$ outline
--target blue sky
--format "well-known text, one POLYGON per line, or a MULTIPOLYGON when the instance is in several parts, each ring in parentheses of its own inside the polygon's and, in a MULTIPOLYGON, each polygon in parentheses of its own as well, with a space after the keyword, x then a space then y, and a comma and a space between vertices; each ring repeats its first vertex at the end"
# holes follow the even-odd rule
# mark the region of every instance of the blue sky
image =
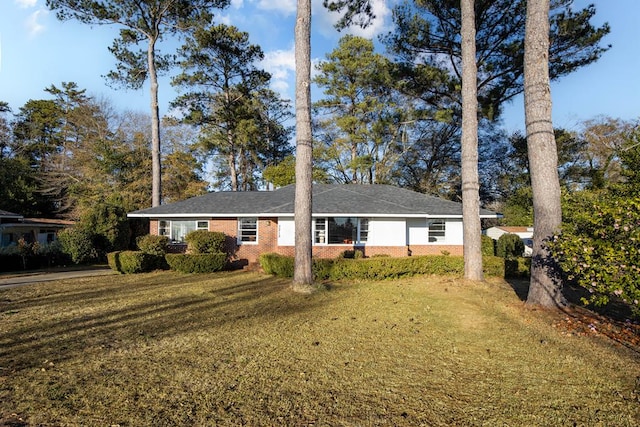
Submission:
MULTIPOLYGON (((6 101, 15 112, 30 99, 41 99, 49 97, 43 89, 53 84, 72 81, 92 95, 109 98, 118 109, 147 112, 149 104, 148 88, 138 91, 109 89, 102 77, 114 68, 115 61, 107 49, 117 34, 117 26, 90 26, 71 21, 61 22, 46 8, 45 0, 2 0, 0 7, 0 101, 6 101)), ((599 62, 565 77, 552 85, 554 125, 572 129, 576 128, 581 121, 603 115, 630 120, 640 118, 640 49, 638 45, 640 41, 640 2, 636 0, 601 0, 591 1, 575 0, 576 9, 595 2, 598 13, 596 23, 609 22, 612 30, 605 42, 614 45, 599 62)), ((250 41, 263 47, 266 56, 261 66, 273 74, 273 88, 293 100, 294 70, 293 32, 295 21, 295 0, 232 0, 230 7, 218 14, 217 21, 234 25, 250 34, 250 41)), ((312 57, 317 60, 333 49, 341 36, 332 26, 337 17, 323 10, 321 0, 314 0, 313 12, 312 57)), ((391 8, 398 0, 375 0, 376 23, 366 30, 354 29, 353 33, 371 38, 388 31, 391 24, 391 8)), ((522 130, 524 126, 522 98, 518 97, 505 108, 504 122, 508 130, 522 130)), ((168 104, 176 95, 166 78, 161 81, 160 94, 161 114, 166 113, 168 104)))

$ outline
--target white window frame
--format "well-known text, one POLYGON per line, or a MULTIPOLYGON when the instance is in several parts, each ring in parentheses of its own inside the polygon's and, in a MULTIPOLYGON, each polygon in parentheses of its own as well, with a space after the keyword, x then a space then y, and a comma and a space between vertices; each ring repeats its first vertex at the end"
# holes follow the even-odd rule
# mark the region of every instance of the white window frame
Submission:
POLYGON ((427 220, 427 236, 429 244, 443 244, 446 240, 447 236, 446 235, 446 220, 443 218, 433 218, 427 220))
POLYGON ((254 217, 238 217, 237 238, 237 244, 258 244, 258 234, 259 223, 258 218, 254 217), (251 224, 251 222, 255 223, 255 227, 244 227, 245 224, 251 224))
POLYGON ((167 236, 172 244, 186 244, 184 238, 189 232, 197 230, 204 230, 209 231, 209 220, 158 220, 158 235, 167 236), (180 233, 182 236, 175 236, 178 223, 182 225, 181 229, 187 229, 186 233, 180 233))
POLYGON ((370 218, 348 217, 316 217, 313 222, 313 245, 330 245, 332 246, 337 245, 364 246, 368 239, 370 231, 369 225, 370 221, 370 218), (356 228, 356 237, 352 242, 336 243, 329 243, 329 218, 348 218, 355 220, 356 228))

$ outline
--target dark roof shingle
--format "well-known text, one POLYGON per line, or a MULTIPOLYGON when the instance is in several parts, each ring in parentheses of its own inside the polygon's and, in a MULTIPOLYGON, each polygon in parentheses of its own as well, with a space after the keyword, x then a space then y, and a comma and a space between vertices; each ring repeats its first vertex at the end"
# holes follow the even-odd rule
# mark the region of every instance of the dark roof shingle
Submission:
MULTIPOLYGON (((314 215, 348 215, 417 216, 462 216, 462 204, 388 185, 330 184, 315 184, 313 188, 312 209, 314 215)), ((214 192, 179 202, 136 211, 128 215, 134 217, 203 216, 281 215, 292 215, 294 211, 295 185, 291 185, 272 191, 236 192, 214 192)), ((495 213, 484 209, 480 212, 482 216, 495 217, 495 213)))

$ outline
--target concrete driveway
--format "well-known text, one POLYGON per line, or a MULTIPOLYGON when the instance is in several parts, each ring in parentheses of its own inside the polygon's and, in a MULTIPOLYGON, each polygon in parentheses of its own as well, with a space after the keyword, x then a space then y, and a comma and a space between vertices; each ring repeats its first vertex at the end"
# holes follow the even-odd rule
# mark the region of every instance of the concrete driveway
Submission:
POLYGON ((0 275, 0 290, 20 286, 44 282, 78 278, 118 274, 108 268, 96 268, 95 269, 46 272, 19 273, 7 275, 0 275))

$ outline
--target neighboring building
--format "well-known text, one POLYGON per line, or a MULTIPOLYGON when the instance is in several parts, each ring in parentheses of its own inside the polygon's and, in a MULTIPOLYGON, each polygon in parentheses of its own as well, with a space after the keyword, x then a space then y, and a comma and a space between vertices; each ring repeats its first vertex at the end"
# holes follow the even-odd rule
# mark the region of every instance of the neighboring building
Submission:
POLYGON ((42 244, 49 243, 56 240, 58 231, 73 225, 73 221, 53 219, 35 218, 25 218, 21 215, 2 210, 0 210, 0 247, 4 247, 16 244, 21 239, 28 243, 38 242, 42 244))
MULTIPOLYGON (((398 256, 449 253, 461 256, 463 249, 462 204, 387 185, 317 184, 313 186, 313 221, 312 225, 313 253, 314 257, 331 258, 348 249, 359 249, 367 256, 379 254, 398 256)), ((185 234, 197 229, 224 232, 235 240, 233 249, 237 258, 250 263, 256 262, 261 253, 274 252, 286 255, 294 255, 294 186, 290 185, 273 191, 239 192, 215 192, 174 203, 132 212, 128 216, 150 219, 150 234, 168 236, 173 244, 184 244, 185 234)), ((498 218, 498 214, 482 209, 480 218, 498 218)))
POLYGON ((532 256, 533 238, 533 227, 519 226, 496 226, 487 229, 484 232, 486 235, 497 241, 502 235, 507 234, 514 234, 519 236, 523 242, 525 247, 524 251, 523 256, 532 256))

